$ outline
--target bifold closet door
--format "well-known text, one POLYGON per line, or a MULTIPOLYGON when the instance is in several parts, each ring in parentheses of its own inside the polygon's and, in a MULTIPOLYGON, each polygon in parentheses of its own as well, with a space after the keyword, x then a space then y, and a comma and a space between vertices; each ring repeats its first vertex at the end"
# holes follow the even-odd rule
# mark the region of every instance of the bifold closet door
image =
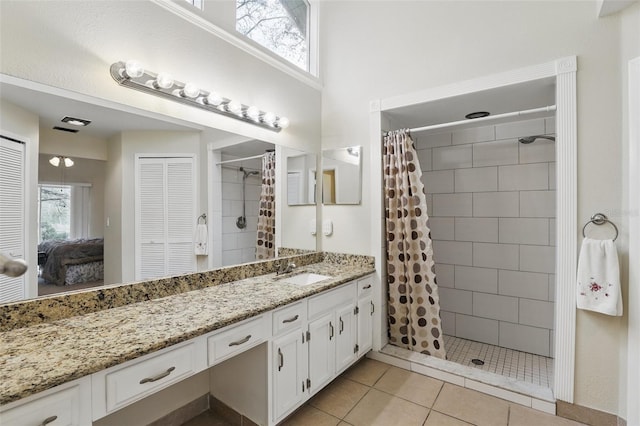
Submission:
MULTIPOLYGON (((11 258, 25 258, 25 144, 4 137, 0 137, 0 252, 11 258)), ((11 278, 0 274, 0 304, 25 299, 25 275, 15 278, 11 278)))
POLYGON ((139 157, 136 162, 136 280, 140 280, 196 272, 196 258, 194 252, 194 236, 196 216, 195 195, 195 176, 194 159, 190 157, 166 158, 139 157))

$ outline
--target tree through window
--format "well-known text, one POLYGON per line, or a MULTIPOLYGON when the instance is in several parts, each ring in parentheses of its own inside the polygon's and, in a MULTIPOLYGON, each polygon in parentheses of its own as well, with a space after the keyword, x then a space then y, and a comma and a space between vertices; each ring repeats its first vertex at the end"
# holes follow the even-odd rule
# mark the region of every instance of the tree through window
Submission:
POLYGON ((301 68, 308 71, 309 67, 308 52, 308 23, 309 5, 306 0, 236 0, 236 28, 239 32, 248 37, 301 68))

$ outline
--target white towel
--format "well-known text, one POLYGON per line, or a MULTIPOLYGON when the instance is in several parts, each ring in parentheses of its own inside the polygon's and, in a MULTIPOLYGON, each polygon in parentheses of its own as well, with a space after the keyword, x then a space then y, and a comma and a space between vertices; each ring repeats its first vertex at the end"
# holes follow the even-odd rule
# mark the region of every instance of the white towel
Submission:
POLYGON ((578 262, 577 281, 577 307, 613 316, 622 316, 623 312, 620 282, 619 264, 616 247, 613 240, 599 240, 584 238, 582 245, 578 262))
POLYGON ((207 224, 198 224, 196 229, 195 238, 195 255, 208 255, 208 242, 207 244, 208 237, 207 224))

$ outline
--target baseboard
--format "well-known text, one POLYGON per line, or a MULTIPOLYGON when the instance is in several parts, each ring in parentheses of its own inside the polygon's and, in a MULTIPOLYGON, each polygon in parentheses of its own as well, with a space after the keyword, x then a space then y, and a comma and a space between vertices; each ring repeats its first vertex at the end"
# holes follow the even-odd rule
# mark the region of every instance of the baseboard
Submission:
POLYGON ((209 409, 209 394, 205 394, 164 416, 148 425, 149 426, 171 426, 180 425, 201 414, 209 409))
POLYGON ((228 423, 233 426, 259 426, 249 419, 228 406, 224 403, 213 396, 214 395, 209 394, 209 408, 211 412, 215 413, 216 416, 222 418, 228 423))
POLYGON ((618 416, 591 408, 578 405, 559 400, 556 400, 556 415, 562 417, 590 425, 599 426, 626 426, 626 421, 618 416))

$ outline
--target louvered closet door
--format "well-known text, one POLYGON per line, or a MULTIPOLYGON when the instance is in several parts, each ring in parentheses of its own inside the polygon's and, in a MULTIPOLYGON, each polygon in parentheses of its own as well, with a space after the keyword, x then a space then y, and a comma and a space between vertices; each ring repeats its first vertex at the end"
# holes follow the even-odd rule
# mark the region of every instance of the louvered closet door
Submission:
MULTIPOLYGON (((0 252, 12 258, 25 258, 25 231, 24 227, 25 203, 25 145, 0 137, 0 252)), ((0 303, 25 299, 25 275, 15 278, 10 278, 4 275, 0 275, 0 303)))
POLYGON ((136 279, 140 280, 186 273, 195 271, 196 260, 194 252, 195 200, 194 158, 139 158, 137 162, 136 195, 136 279))

